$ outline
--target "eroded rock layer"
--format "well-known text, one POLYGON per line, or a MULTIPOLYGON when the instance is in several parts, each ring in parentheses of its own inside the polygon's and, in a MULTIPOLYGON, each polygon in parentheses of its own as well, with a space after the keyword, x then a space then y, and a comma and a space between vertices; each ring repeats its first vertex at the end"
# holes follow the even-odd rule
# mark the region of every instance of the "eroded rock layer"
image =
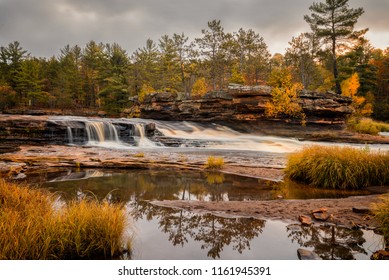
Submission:
MULTIPOLYGON (((135 104, 132 108, 125 112, 129 114, 138 114, 141 118, 167 120, 182 120, 203 122, 208 121, 262 121, 291 122, 299 123, 301 120, 291 118, 287 116, 281 116, 276 119, 270 119, 265 116, 265 104, 271 100, 271 87, 265 86, 259 86, 251 87, 247 86, 231 85, 227 91, 210 92, 199 98, 186 98, 185 94, 173 93, 153 93, 146 96, 143 102, 137 102, 136 98, 133 100, 135 104)), ((347 116, 348 116, 354 111, 350 106, 352 100, 347 97, 337 95, 333 93, 320 93, 309 91, 301 91, 299 102, 307 118, 307 124, 343 125, 347 116)))

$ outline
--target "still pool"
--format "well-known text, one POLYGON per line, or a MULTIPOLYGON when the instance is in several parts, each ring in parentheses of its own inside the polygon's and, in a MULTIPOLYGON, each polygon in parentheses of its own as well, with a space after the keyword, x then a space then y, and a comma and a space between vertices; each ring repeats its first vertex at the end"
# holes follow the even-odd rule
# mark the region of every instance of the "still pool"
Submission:
POLYGON ((170 170, 134 170, 126 171, 92 170, 77 171, 71 170, 62 170, 57 172, 41 174, 35 178, 30 178, 31 182, 38 182, 41 186, 59 194, 64 200, 94 196, 101 200, 106 199, 112 202, 125 202, 131 225, 129 229, 133 238, 132 259, 260 259, 279 260, 298 259, 297 252, 300 248, 315 252, 321 259, 369 259, 372 253, 383 247, 382 236, 366 230, 355 230, 331 225, 310 227, 302 227, 298 224, 291 224, 280 221, 265 220, 243 217, 228 217, 206 213, 200 214, 178 209, 166 208, 152 205, 149 201, 158 200, 242 201, 247 200, 271 200, 281 196, 285 199, 304 199, 335 198, 368 194, 368 192, 345 192, 322 190, 316 190, 303 186, 285 182, 274 182, 228 174, 170 170))

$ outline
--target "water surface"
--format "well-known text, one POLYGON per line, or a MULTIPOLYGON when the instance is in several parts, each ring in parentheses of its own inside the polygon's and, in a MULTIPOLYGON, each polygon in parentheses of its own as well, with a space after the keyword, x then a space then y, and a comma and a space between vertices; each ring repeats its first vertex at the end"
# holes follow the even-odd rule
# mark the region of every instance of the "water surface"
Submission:
POLYGON ((95 195, 99 200, 106 199, 113 202, 124 202, 127 208, 134 238, 134 246, 131 258, 138 259, 297 259, 297 249, 302 248, 316 252, 322 259, 368 259, 372 253, 383 247, 382 238, 371 231, 355 230, 334 226, 302 227, 298 224, 289 224, 284 222, 240 217, 228 218, 208 213, 199 214, 181 210, 154 206, 148 202, 152 200, 183 200, 220 201, 268 200, 282 196, 286 199, 325 198, 335 198, 363 194, 354 192, 343 192, 316 190, 302 186, 226 174, 189 171, 159 170, 136 170, 124 171, 91 170, 79 171, 65 170, 60 172, 45 174, 38 180, 45 181, 42 186, 60 194, 65 200, 95 195))

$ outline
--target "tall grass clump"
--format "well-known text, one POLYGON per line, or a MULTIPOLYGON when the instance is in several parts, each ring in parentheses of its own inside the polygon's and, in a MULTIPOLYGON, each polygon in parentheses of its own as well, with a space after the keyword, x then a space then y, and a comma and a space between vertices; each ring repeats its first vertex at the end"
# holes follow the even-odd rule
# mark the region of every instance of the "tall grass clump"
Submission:
POLYGON ((117 257, 130 249, 130 238, 124 236, 128 225, 125 213, 120 205, 111 205, 106 202, 100 202, 93 200, 72 201, 67 204, 59 205, 57 196, 44 191, 0 180, 0 259, 104 259, 117 257))
POLYGON ((373 204, 373 212, 376 218, 380 223, 380 228, 384 237, 384 240, 386 245, 386 249, 389 250, 389 194, 387 194, 380 197, 380 202, 373 204))
POLYGON ((209 156, 207 159, 207 161, 205 167, 207 169, 216 170, 221 169, 224 165, 224 159, 221 157, 217 157, 209 156))
POLYGON ((376 135, 380 132, 389 132, 389 124, 387 123, 375 121, 369 118, 363 118, 359 119, 353 118, 355 119, 350 119, 348 122, 348 127, 352 130, 359 133, 366 134, 376 135))
POLYGON ((293 180, 324 188, 341 189, 359 189, 371 186, 389 185, 389 152, 370 152, 367 148, 361 149, 335 146, 331 147, 317 146, 305 147, 302 151, 289 155, 285 172, 286 176, 293 180))

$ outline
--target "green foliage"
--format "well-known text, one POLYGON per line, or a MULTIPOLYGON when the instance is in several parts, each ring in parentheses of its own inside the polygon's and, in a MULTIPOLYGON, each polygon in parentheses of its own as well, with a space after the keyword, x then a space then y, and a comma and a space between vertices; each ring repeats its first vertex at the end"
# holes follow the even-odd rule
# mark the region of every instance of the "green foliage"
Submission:
POLYGON ((0 178, 0 196, 1 200, 0 209, 0 259, 7 259, 11 260, 24 259, 103 259, 116 257, 123 253, 124 249, 130 249, 130 239, 125 240, 124 234, 127 229, 127 218, 124 210, 118 205, 111 205, 106 202, 100 203, 94 200, 73 201, 58 208, 58 198, 41 190, 6 182, 0 178), (128 247, 123 248, 123 242, 128 247))
POLYGON ((299 91, 301 91, 303 87, 300 83, 293 83, 292 78, 290 71, 286 68, 277 68, 272 71, 269 79, 268 84, 272 86, 273 88, 271 93, 272 97, 271 101, 266 103, 266 107, 265 112, 266 116, 271 117, 275 117, 285 115, 295 118, 301 119, 302 123, 305 124, 305 115, 301 106, 298 102, 299 101, 298 96, 299 91))
POLYGON ((224 165, 224 159, 221 157, 217 157, 209 156, 207 160, 207 162, 205 166, 206 169, 216 170, 221 169, 224 165))
POLYGON ((313 146, 304 148, 302 151, 289 155, 285 173, 288 178, 322 188, 341 189, 361 189, 369 186, 384 185, 389 184, 389 153, 377 152, 371 152, 367 149, 360 149, 348 147, 338 147, 313 146))
MULTIPOLYGON (((306 17, 312 28, 312 33, 304 33, 292 39, 285 55, 277 53, 271 57, 264 39, 252 29, 240 29, 235 32, 226 32, 219 19, 208 22, 200 37, 191 42, 184 34, 163 35, 156 41, 148 39, 144 46, 129 54, 116 43, 107 44, 90 41, 84 47, 67 45, 60 50, 59 56, 48 58, 37 58, 30 56, 17 41, 0 47, 0 105, 1 109, 24 108, 29 105, 37 107, 53 109, 73 109, 77 110, 90 109, 97 112, 100 108, 112 115, 119 115, 123 109, 129 106, 128 96, 144 96, 144 84, 157 91, 183 92, 196 98, 209 90, 224 90, 229 83, 253 85, 265 84, 272 70, 285 67, 290 69, 293 83, 303 85, 306 89, 326 92, 350 77, 352 73, 357 73, 359 77, 358 97, 364 97, 369 105, 365 111, 373 109, 374 119, 389 120, 389 51, 374 49, 363 36, 365 30, 355 32, 352 27, 362 9, 348 9, 348 1, 344 0, 331 1, 327 0, 311 6, 312 15, 306 17), (334 30, 328 31, 333 19, 337 21, 334 30), (336 79, 330 71, 340 73, 336 79), (339 71, 333 67, 339 64, 339 71), (329 15, 334 11, 334 19, 329 15)), ((289 100, 281 100, 279 104, 292 104, 283 111, 292 112, 293 117, 304 118, 294 113, 300 109, 293 97, 294 91, 278 85, 279 89, 274 91, 274 100, 290 95, 289 100)), ((283 110, 272 108, 271 112, 275 115, 283 110)))
POLYGON ((245 84, 245 80, 244 76, 240 73, 238 72, 236 68, 233 68, 230 79, 229 78, 229 83, 240 84, 242 85, 245 84))
MULTIPOLYGON (((312 11, 311 15, 305 15, 304 18, 310 26, 312 30, 318 38, 322 39, 324 44, 329 44, 332 52, 333 73, 336 84, 336 92, 341 95, 340 83, 338 79, 337 52, 336 54, 338 48, 353 40, 357 36, 358 32, 353 31, 355 25, 358 19, 364 12, 363 8, 356 8, 358 9, 349 8, 348 4, 348 0, 327 0, 318 3, 314 3, 308 8, 312 11)), ((358 34, 366 33, 366 29, 358 34)))

